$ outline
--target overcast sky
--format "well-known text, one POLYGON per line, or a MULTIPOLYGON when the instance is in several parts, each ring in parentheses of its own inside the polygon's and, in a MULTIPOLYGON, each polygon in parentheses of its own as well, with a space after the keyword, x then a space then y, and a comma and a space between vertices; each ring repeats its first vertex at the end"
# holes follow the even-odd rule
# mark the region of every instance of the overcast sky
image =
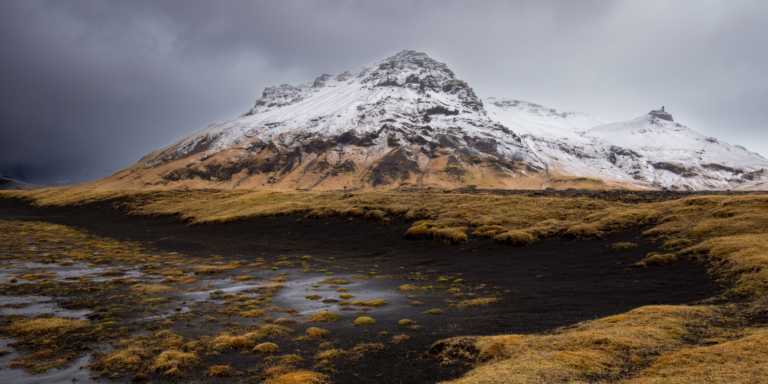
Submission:
POLYGON ((529 101, 565 111, 581 111, 616 121, 634 118, 664 105, 683 126, 768 156, 768 1, 600 1, 446 1, 78 1, 2 0, 0 8, 0 162, 21 162, 78 173, 80 179, 100 177, 135 163, 140 157, 216 122, 236 117, 250 108, 266 86, 305 83, 324 73, 334 74, 372 64, 405 49, 419 50, 446 64, 481 97, 497 96, 529 101))

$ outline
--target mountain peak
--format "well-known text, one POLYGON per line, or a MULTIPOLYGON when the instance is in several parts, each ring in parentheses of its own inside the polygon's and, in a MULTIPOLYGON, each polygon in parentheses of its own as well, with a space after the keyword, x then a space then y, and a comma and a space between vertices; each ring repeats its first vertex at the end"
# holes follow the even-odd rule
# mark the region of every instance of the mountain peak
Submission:
POLYGON ((656 117, 660 119, 670 121, 674 121, 671 114, 666 111, 664 106, 662 106, 661 109, 657 110, 653 110, 648 114, 651 116, 656 117))
POLYGON ((378 63, 378 70, 385 71, 397 71, 401 72, 406 71, 413 72, 418 71, 422 73, 434 72, 439 73, 451 79, 455 79, 455 75, 445 64, 433 59, 424 53, 411 50, 405 50, 378 63))

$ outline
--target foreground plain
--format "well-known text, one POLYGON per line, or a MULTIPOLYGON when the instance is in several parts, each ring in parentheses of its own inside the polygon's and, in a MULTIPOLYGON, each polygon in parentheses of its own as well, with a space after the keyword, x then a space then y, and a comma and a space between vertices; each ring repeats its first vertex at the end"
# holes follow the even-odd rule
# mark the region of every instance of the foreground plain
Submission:
MULTIPOLYGON (((686 196, 633 193, 629 192, 606 196, 592 193, 574 197, 529 195, 475 194, 440 191, 270 192, 246 191, 128 192, 77 192, 39 191, 30 193, 6 193, 2 196, 49 209, 93 209, 143 217, 193 224, 187 230, 222 228, 260 220, 284 220, 299 226, 308 220, 319 225, 300 231, 310 237, 322 227, 333 227, 340 239, 357 228, 425 241, 409 242, 450 253, 462 248, 472 248, 482 255, 484 248, 505 248, 509 254, 522 254, 556 244, 564 252, 588 245, 610 251, 603 254, 626 258, 612 263, 614 276, 627 276, 632 283, 638 274, 691 270, 687 281, 669 275, 662 282, 680 284, 655 297, 661 304, 694 303, 697 305, 654 305, 605 308, 589 317, 581 314, 547 322, 538 329, 519 327, 504 328, 513 316, 498 318, 490 332, 470 326, 494 324, 493 304, 488 305, 489 316, 468 321, 450 335, 492 334, 498 336, 456 337, 433 343, 428 364, 456 368, 446 373, 449 377, 473 368, 457 382, 696 382, 760 382, 766 355, 764 325, 767 308, 764 292, 768 278, 763 269, 767 260, 768 196, 760 194, 686 196), (709 274, 724 287, 718 290, 693 277, 700 265, 709 267, 709 274), (686 287, 696 287, 689 297, 676 297, 686 287)), ((459 266, 490 263, 493 258, 474 260, 446 257, 456 265, 423 266, 455 277, 459 266)), ((531 279, 548 279, 547 273, 526 265, 531 279)), ((462 300, 451 297, 443 309, 448 313, 462 300)), ((485 282, 478 278, 471 285, 500 285, 502 281, 485 282)), ((343 262, 366 262, 364 254, 343 262)), ((501 302, 518 300, 509 294, 499 296, 501 302)), ((561 263, 580 254, 575 252, 556 260, 561 263)), ((336 240, 332 231, 325 232, 327 243, 336 240)), ((509 275, 511 281, 524 281, 526 276, 509 275)), ((408 279, 408 274, 392 274, 393 279, 408 279)), ((331 374, 330 380, 336 382, 344 376, 331 374)), ((553 284, 562 277, 555 277, 541 285, 553 284)), ((322 372, 323 365, 306 367, 322 372)), ((394 376, 381 382, 398 382, 394 376)), ((586 278, 575 286, 589 285, 586 278)), ((438 381, 441 373, 427 381, 438 381)), ((345 354, 355 346, 343 347, 345 354)), ((567 309, 567 299, 559 305, 567 309)))

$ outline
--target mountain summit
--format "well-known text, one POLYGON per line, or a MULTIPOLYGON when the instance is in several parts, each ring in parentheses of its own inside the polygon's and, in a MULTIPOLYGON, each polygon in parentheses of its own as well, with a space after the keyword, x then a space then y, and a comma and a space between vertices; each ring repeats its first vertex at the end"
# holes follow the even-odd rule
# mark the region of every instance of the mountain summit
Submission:
POLYGON ((404 51, 371 66, 335 75, 325 74, 306 84, 267 87, 249 111, 234 119, 212 125, 140 160, 139 164, 88 185, 103 188, 234 188, 331 189, 373 187, 420 186, 451 187, 474 185, 487 188, 608 187, 691 189, 761 189, 768 161, 745 149, 702 136, 675 122, 664 108, 626 122, 614 123, 583 113, 561 112, 532 103, 507 99, 480 99, 467 83, 457 78, 447 66, 420 52, 404 51))

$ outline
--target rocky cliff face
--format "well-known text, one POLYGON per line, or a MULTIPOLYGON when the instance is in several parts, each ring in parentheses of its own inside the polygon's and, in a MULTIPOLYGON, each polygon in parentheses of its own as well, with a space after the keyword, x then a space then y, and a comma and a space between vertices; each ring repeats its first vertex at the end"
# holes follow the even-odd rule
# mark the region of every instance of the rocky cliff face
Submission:
POLYGON ((412 185, 452 187, 470 185, 493 188, 540 188, 548 186, 573 186, 701 189, 759 187, 767 161, 745 150, 708 139, 672 121, 671 115, 657 110, 632 121, 606 125, 606 120, 580 113, 558 111, 527 102, 491 98, 482 101, 467 83, 457 78, 447 66, 422 53, 404 51, 369 67, 332 76, 325 74, 306 84, 267 87, 251 109, 237 118, 208 127, 142 159, 137 165, 93 185, 115 188, 302 188, 331 189, 412 185))

